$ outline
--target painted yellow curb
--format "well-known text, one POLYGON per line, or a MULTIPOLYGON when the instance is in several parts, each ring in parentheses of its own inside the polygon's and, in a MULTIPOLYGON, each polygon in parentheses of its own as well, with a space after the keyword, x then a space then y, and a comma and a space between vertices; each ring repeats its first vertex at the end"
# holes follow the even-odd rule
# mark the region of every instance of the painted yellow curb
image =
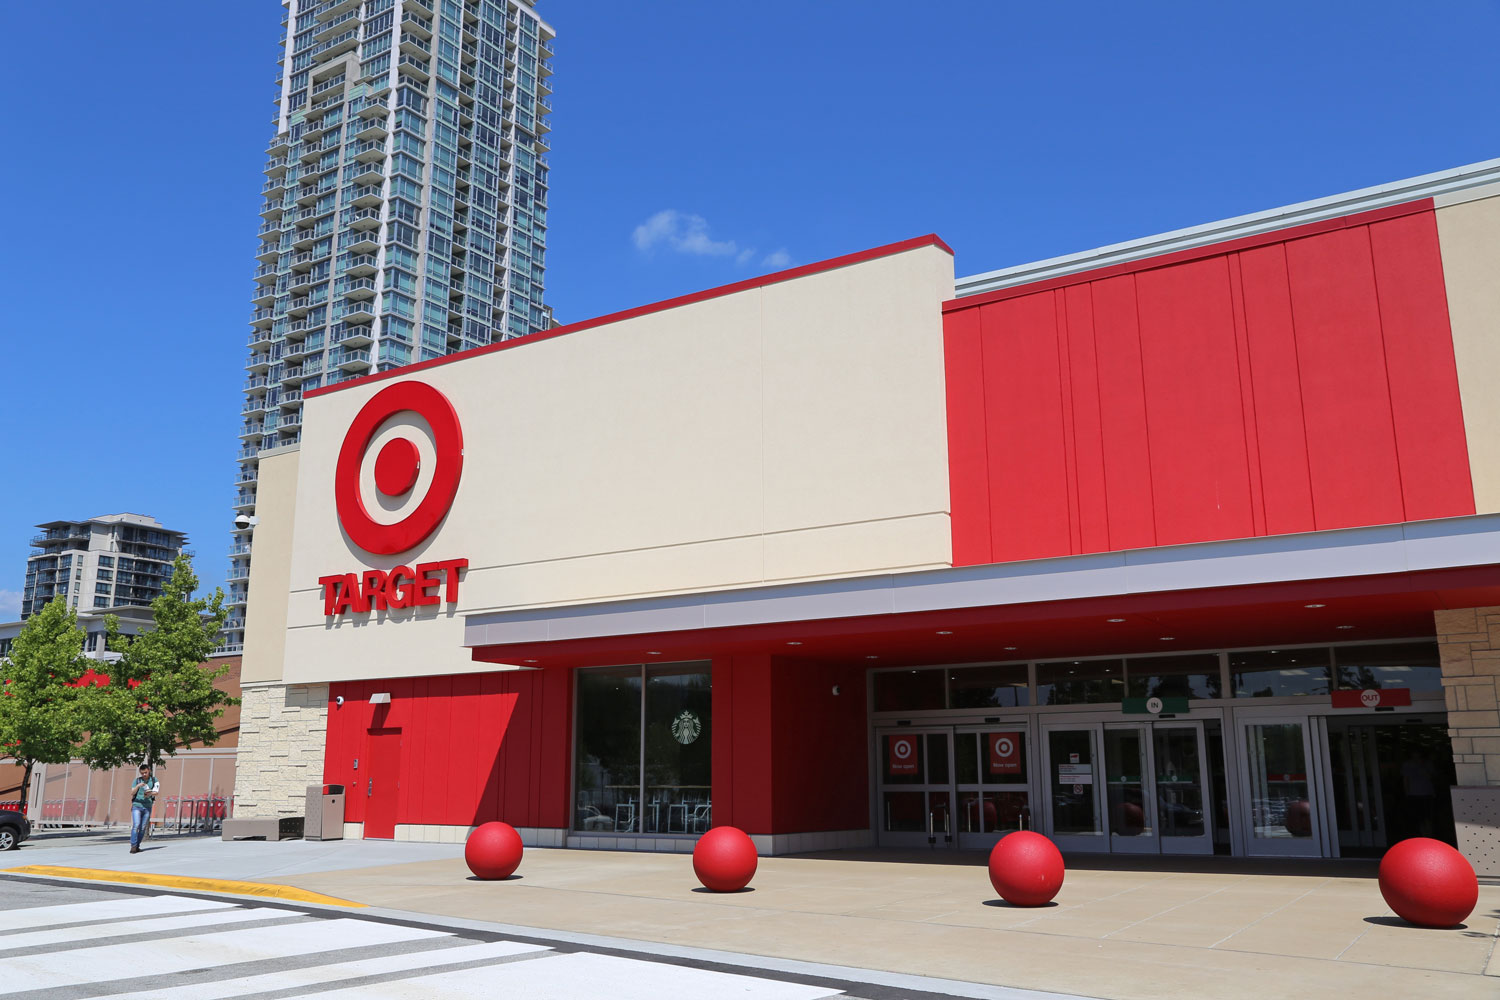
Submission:
POLYGON ((185 890, 265 897, 298 902, 354 908, 365 908, 365 904, 294 887, 276 884, 147 873, 130 872, 45 865, 28 865, 3 870, 7 873, 138 884, 185 890))

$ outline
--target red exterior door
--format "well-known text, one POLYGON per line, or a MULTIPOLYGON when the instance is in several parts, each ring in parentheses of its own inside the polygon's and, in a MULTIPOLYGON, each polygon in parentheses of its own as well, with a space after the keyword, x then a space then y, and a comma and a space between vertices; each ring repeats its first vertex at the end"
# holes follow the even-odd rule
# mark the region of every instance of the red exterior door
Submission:
POLYGON ((364 790, 366 798, 364 838, 393 839, 397 812, 401 739, 401 729, 389 730, 370 730, 369 735, 369 750, 364 790))

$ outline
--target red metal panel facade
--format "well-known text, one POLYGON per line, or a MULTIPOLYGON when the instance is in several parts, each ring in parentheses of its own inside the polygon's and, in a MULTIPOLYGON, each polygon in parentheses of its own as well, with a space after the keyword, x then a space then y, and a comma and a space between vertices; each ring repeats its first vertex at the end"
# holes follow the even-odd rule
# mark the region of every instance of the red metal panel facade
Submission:
POLYGON ((572 712, 571 671, 562 669, 336 683, 331 685, 323 781, 347 785, 346 820, 364 823, 372 734, 400 731, 400 792, 396 807, 396 824, 474 825, 497 818, 518 827, 562 827, 568 825, 568 768, 572 750, 571 725, 572 712), (389 693, 390 705, 369 705, 371 694, 389 693))
POLYGON ((868 771, 864 666, 823 664, 759 654, 714 657, 712 663, 713 744, 712 749, 713 818, 715 825, 732 825, 752 834, 830 831, 867 828, 869 822, 868 771))
POLYGON ((1474 504, 1434 212, 1424 201, 964 299, 945 306, 954 562, 962 565, 1473 514, 1474 504))

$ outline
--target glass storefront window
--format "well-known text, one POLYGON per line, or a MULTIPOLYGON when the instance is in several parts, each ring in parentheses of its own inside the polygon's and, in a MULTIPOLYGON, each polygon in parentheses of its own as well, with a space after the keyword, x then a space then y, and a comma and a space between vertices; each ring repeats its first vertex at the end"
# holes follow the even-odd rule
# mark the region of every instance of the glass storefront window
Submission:
POLYGON ((1037 701, 1038 705, 1095 704, 1121 702, 1124 696, 1124 676, 1123 661, 1118 659, 1061 661, 1037 664, 1037 701))
POLYGON ((1132 698, 1171 697, 1183 697, 1191 699, 1216 699, 1222 697, 1222 687, 1219 656, 1215 654, 1189 654, 1187 655, 1131 658, 1126 661, 1128 696, 1132 698))
POLYGON ((711 671, 707 662, 585 669, 577 672, 576 793, 574 828, 586 832, 680 834, 702 833, 711 826, 711 671))
POLYGON ((636 830, 640 788, 642 671, 639 666, 577 671, 576 780, 575 830, 593 832, 632 832, 636 830))
POLYGON ((1026 707, 1029 703, 1027 665, 1023 663, 950 669, 948 677, 950 708, 1026 707))
POLYGON ((1231 653, 1229 657, 1232 683, 1235 698, 1325 695, 1329 693, 1330 669, 1330 650, 1325 647, 1282 650, 1262 650, 1231 653))
POLYGON ((1335 649, 1337 682, 1340 688, 1362 690, 1371 689, 1408 688, 1415 691, 1441 689, 1441 669, 1437 642, 1394 643, 1365 646, 1340 646, 1335 649))
POLYGON ((709 828, 711 778, 710 675, 702 663, 647 667, 646 678, 644 751, 645 767, 642 819, 639 828, 647 832, 672 833, 702 833, 709 828))
POLYGON ((875 711, 915 711, 945 708, 944 699, 944 670, 936 669, 885 671, 874 673, 874 689, 875 711))

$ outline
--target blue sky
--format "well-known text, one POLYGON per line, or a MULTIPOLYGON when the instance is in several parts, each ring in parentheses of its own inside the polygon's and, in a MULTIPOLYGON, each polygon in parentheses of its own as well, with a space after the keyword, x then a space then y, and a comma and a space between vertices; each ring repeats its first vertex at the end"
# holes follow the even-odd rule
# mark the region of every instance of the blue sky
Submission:
MULTIPOLYGON (((1497 3, 1078 4, 856 0, 755 2, 549 0, 538 8, 558 31, 547 299, 567 322, 931 231, 955 247, 959 274, 969 274, 1499 156, 1493 100, 1500 87, 1497 3)), ((10 126, 0 178, 8 197, 0 374, 0 621, 14 618, 33 523, 130 510, 190 532, 202 580, 212 587, 224 577, 263 150, 270 133, 281 6, 273 0, 159 0, 151 5, 79 0, 23 6, 4 68, 10 126)))

